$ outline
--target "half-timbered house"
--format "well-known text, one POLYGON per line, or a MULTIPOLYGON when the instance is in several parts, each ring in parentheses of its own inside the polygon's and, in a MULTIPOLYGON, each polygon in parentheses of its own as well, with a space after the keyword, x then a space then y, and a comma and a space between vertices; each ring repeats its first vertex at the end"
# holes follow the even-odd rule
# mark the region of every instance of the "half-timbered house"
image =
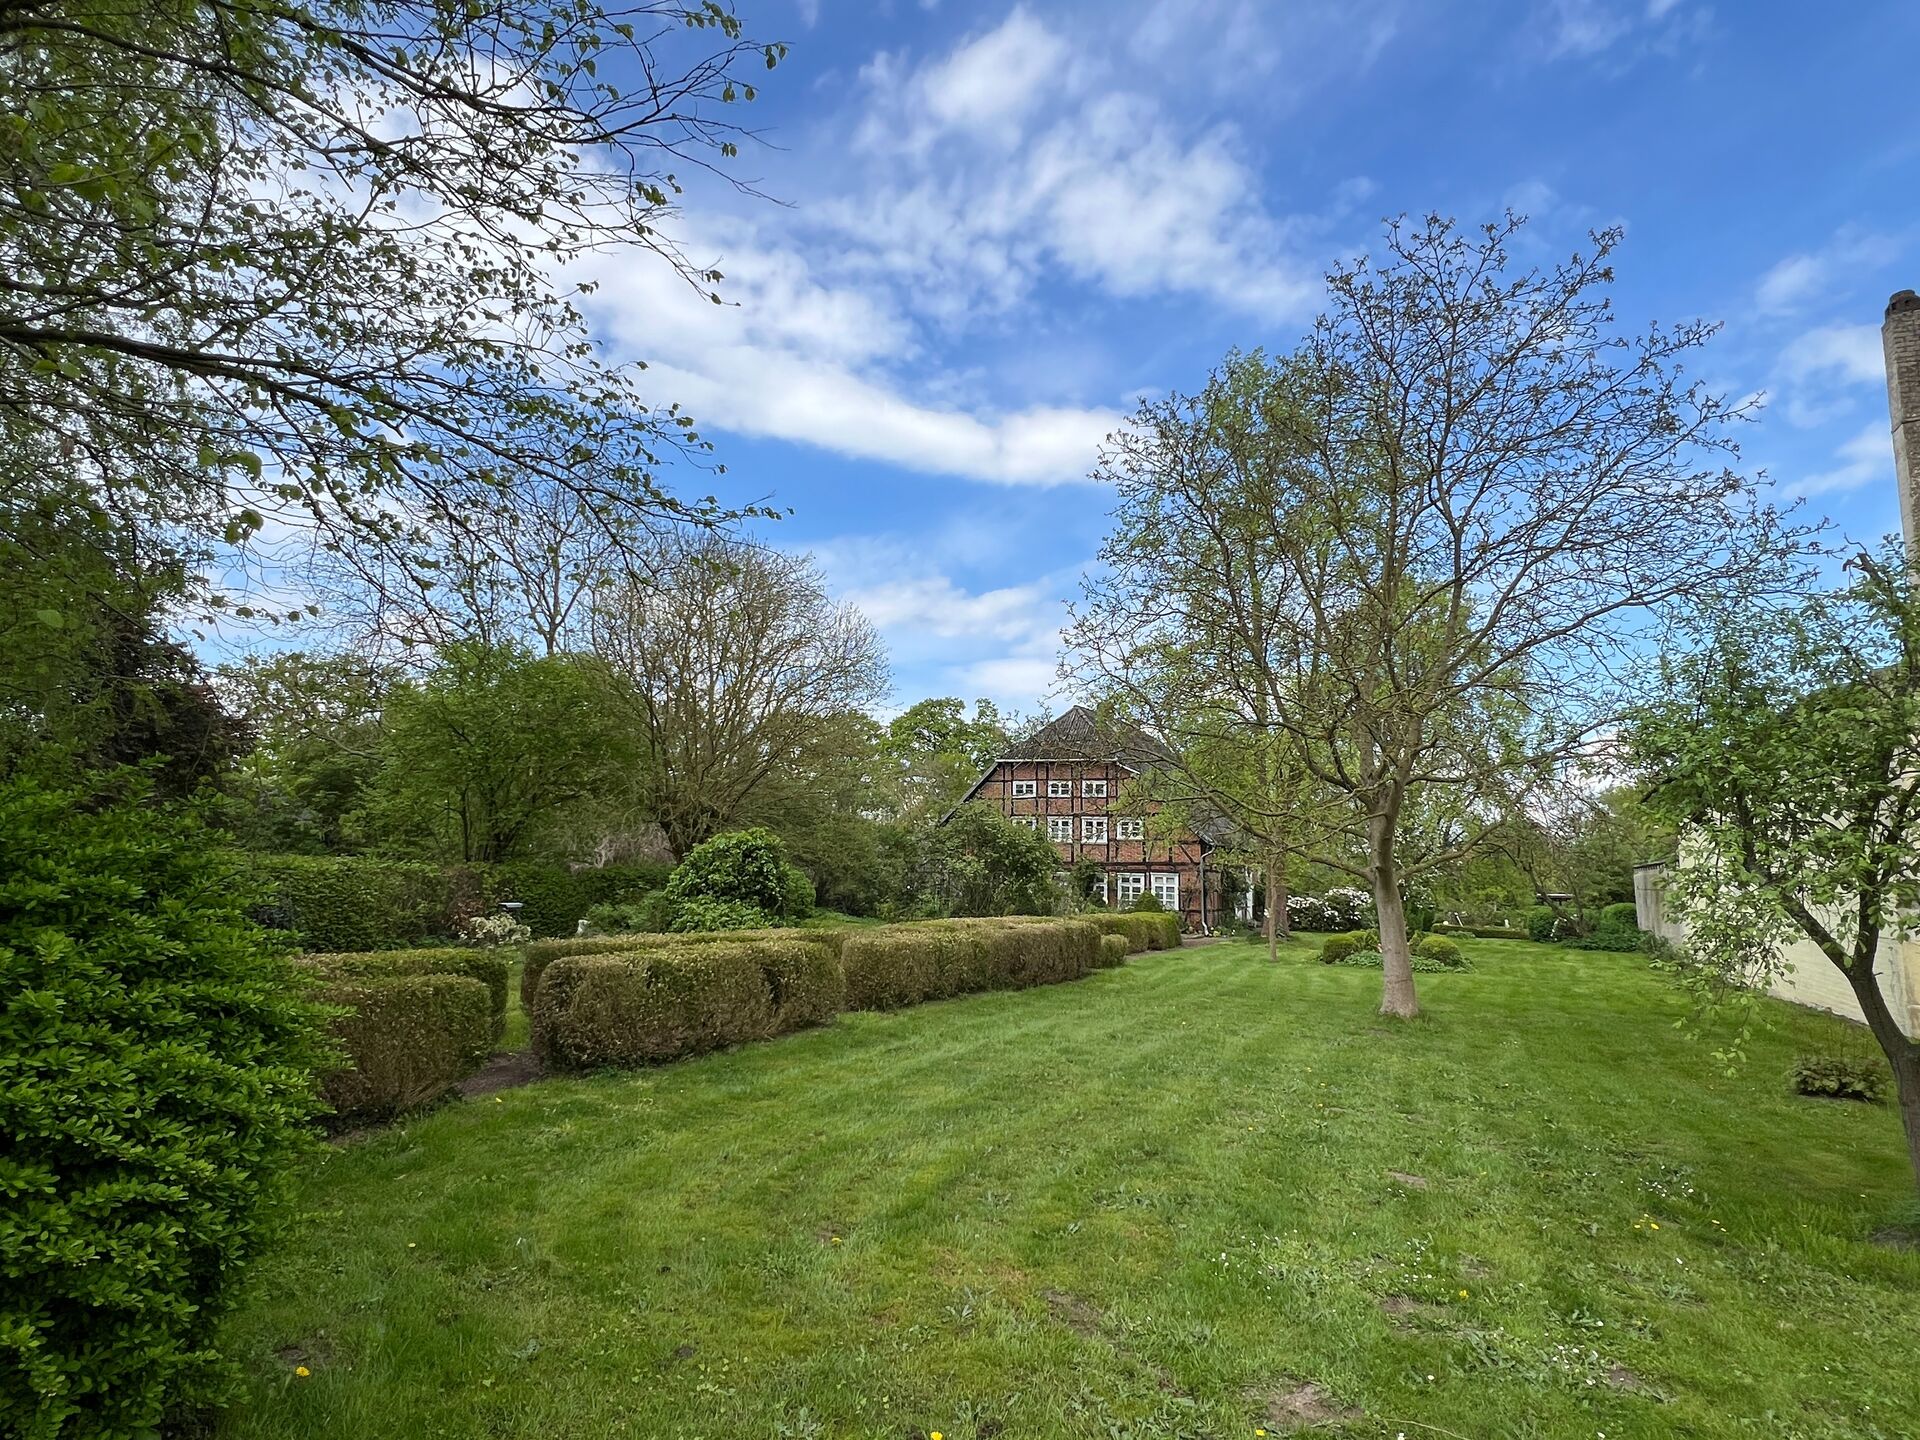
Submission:
POLYGON ((1126 785, 1166 753, 1151 737, 1132 727, 1101 724, 1087 708, 1077 706, 1010 749, 981 775, 960 803, 992 803, 1016 823, 1036 829, 1052 841, 1065 869, 1089 859, 1100 867, 1104 880, 1096 895, 1115 909, 1127 909, 1142 893, 1154 895, 1167 910, 1180 914, 1187 929, 1204 933, 1218 924, 1223 914, 1224 879, 1212 861, 1216 838, 1182 828, 1169 834, 1150 803, 1126 804, 1126 785))

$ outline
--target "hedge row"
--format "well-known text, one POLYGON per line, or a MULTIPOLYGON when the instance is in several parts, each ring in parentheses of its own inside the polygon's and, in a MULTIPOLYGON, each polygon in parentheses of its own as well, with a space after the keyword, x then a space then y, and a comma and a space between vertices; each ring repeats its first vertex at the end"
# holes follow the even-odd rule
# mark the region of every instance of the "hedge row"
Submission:
POLYGON ((1129 955, 1134 952, 1127 935, 1115 933, 1105 933, 1100 936, 1099 944, 1100 948, 1098 963, 1101 968, 1110 968, 1124 964, 1129 955))
POLYGON ((305 949, 327 952, 358 952, 405 947, 454 936, 463 919, 496 911, 501 901, 520 901, 518 916, 537 938, 569 934, 594 905, 634 903, 664 883, 670 866, 644 865, 582 869, 528 862, 445 867, 364 857, 249 855, 242 858, 251 880, 268 897, 252 913, 260 923, 293 933, 305 949))
POLYGON ((1171 913, 1133 912, 1085 916, 1105 934, 1117 934, 1127 938, 1132 952, 1178 948, 1181 943, 1181 918, 1171 913))
POLYGON ((439 1099, 487 1061, 493 1038, 488 986, 461 975, 421 974, 335 979, 324 987, 318 998, 346 1010, 330 1022, 331 1034, 353 1063, 321 1076, 320 1091, 334 1112, 334 1123, 385 1119, 439 1099))
POLYGON ((544 1064, 556 1068, 631 1067, 679 1058, 821 1024, 843 1007, 844 983, 831 951, 824 945, 794 939, 765 940, 565 958, 554 964, 542 988, 534 1025, 535 1049, 544 1064))
POLYGON ((670 933, 640 933, 609 936, 539 940, 526 945, 520 983, 521 1006, 530 1016, 536 1014, 536 1004, 543 974, 554 961, 569 957, 606 955, 703 946, 708 944, 802 939, 823 945, 837 958, 843 940, 848 931, 827 928, 809 929, 782 928, 727 931, 670 933))
POLYGON ((1435 933, 1448 934, 1469 934, 1479 938, 1525 940, 1530 938, 1527 931, 1517 928, 1456 925, 1442 922, 1434 924, 1432 928, 1435 933))
POLYGON ((422 975, 456 975, 476 980, 485 986, 489 994, 493 1038, 497 1040, 504 1029, 510 974, 510 951, 447 947, 406 950, 310 954, 300 957, 300 963, 332 979, 370 979, 422 975))
POLYGON ((532 998, 534 1045, 541 1062, 558 1069, 655 1063, 822 1023, 841 1009, 887 1009, 978 991, 1071 981, 1123 958, 1094 925, 1075 920, 1019 923, 987 920, 925 922, 841 931, 734 932, 715 936, 637 936, 602 939, 600 953, 581 953, 566 941, 567 953, 544 952, 532 998))

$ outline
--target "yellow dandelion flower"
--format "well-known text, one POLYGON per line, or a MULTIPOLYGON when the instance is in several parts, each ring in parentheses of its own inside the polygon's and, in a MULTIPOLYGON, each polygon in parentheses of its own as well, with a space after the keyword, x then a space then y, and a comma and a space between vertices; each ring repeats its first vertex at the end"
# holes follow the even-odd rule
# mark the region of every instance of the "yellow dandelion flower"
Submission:
POLYGON ((1660 1227, 1657 1222, 1649 1222, 1650 1229, 1656 1231, 1660 1229, 1660 1227))
POLYGON ((1465 1299, 1469 1298, 1469 1291, 1465 1289, 1460 1289, 1458 1292, 1458 1298, 1465 1299))
POLYGON ((943 1440, 942 1432, 936 1431, 932 1431, 929 1436, 929 1440, 943 1440))
POLYGON ((296 1376, 302 1378, 306 1378, 310 1377, 310 1370, 305 1365, 295 1367, 295 1372, 296 1376))

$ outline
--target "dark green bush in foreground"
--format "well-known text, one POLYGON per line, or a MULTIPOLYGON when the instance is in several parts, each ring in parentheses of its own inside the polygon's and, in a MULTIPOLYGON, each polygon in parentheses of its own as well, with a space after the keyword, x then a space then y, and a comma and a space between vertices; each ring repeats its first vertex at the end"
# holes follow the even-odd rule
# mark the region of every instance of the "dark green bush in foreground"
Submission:
POLYGON ((212 1343, 238 1283, 271 1237, 270 1206, 288 1164, 308 1140, 315 1103, 311 1073, 326 1055, 319 1012, 301 975, 247 918, 248 889, 193 815, 154 806, 136 781, 114 802, 16 780, 0 786, 0 1232, 0 1432, 36 1439, 153 1435, 173 1416, 222 1398, 230 1376, 212 1343))
POLYGON ((331 1020, 331 1030, 348 1063, 328 1070, 321 1078, 321 1090, 337 1124, 386 1119, 437 1101, 487 1061, 495 1034, 488 986, 462 975, 427 973, 335 979, 324 986, 322 999, 347 1011, 331 1020))
POLYGON ((1875 1104, 1885 1102, 1891 1077, 1884 1062, 1876 1058, 1804 1055, 1797 1059, 1790 1073, 1792 1088, 1799 1094, 1817 1097, 1857 1100, 1875 1104))

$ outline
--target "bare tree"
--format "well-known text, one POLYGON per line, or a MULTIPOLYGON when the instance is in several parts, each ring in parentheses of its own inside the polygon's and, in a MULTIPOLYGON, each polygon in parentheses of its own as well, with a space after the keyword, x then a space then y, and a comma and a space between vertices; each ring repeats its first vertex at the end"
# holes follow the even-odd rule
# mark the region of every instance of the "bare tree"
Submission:
POLYGON ((1304 847, 1313 861, 1362 877, 1375 896, 1384 962, 1383 1013, 1417 1014, 1403 894, 1410 878, 1458 860, 1620 714, 1625 670, 1667 610, 1761 575, 1803 541, 1729 467, 1739 407, 1685 379, 1682 361, 1714 332, 1706 322, 1624 338, 1602 293, 1619 232, 1594 234, 1594 252, 1546 269, 1516 267, 1507 246, 1523 221, 1513 215, 1468 237, 1443 218, 1387 227, 1384 264, 1362 259, 1329 275, 1329 309, 1286 361, 1234 355, 1200 395, 1149 402, 1104 453, 1100 470, 1119 490, 1118 525, 1074 626, 1072 670, 1086 684, 1150 700, 1153 656, 1195 636, 1208 663, 1183 698, 1219 696, 1197 710, 1281 737, 1294 763, 1343 802, 1338 823, 1304 847))
POLYGON ((712 533, 691 533, 666 542, 649 577, 628 577, 598 596, 591 622, 593 650, 621 677, 646 754, 645 799, 676 855, 725 828, 770 776, 803 763, 836 717, 879 700, 888 678, 881 642, 862 614, 832 601, 813 562, 712 533))

